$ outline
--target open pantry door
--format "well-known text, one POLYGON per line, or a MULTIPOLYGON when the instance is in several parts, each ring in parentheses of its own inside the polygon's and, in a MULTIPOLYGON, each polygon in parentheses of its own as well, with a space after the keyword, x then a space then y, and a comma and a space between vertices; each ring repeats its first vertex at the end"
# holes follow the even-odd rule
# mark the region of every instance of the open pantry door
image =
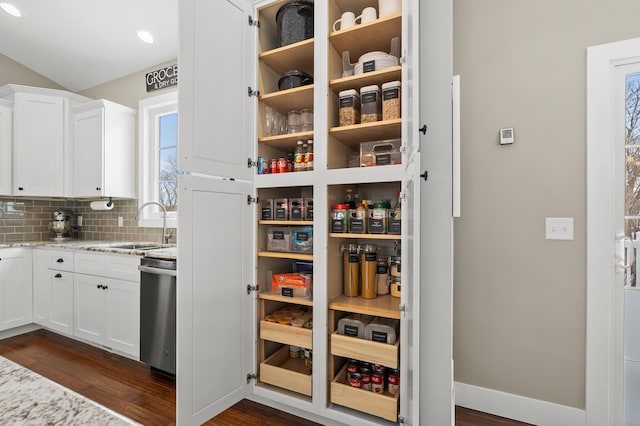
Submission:
POLYGON ((201 424, 242 399, 250 390, 247 377, 255 371, 251 361, 253 350, 251 331, 253 297, 247 293, 247 283, 252 282, 252 226, 254 206, 246 201, 252 190, 252 183, 224 179, 189 176, 179 176, 180 199, 179 220, 177 299, 177 425, 201 424))

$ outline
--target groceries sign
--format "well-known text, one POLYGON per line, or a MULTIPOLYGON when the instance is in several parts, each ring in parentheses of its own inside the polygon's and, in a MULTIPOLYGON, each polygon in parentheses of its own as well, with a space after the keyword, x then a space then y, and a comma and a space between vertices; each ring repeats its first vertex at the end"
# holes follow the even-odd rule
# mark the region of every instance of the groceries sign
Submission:
POLYGON ((150 72, 146 74, 146 86, 147 92, 151 92, 157 90, 178 85, 178 67, 176 63, 174 65, 164 68, 150 72))

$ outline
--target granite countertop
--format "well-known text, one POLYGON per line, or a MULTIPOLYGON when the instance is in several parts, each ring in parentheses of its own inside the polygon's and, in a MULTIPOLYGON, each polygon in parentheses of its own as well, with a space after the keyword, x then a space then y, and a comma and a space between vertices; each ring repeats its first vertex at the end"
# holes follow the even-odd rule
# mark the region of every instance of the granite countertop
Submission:
POLYGON ((85 250, 95 252, 151 257, 166 259, 177 259, 177 248, 175 244, 162 244, 154 242, 126 242, 104 241, 70 240, 61 242, 47 241, 35 241, 4 243, 0 244, 0 248, 21 247, 40 247, 53 249, 74 250, 85 250))

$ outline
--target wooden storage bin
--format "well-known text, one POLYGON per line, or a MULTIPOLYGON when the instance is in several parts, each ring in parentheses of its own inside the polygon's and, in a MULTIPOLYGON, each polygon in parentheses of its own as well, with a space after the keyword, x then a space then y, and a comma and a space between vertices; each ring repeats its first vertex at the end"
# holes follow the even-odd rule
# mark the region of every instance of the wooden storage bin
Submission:
POLYGON ((265 320, 260 320, 260 339, 296 346, 309 349, 312 349, 312 330, 304 328, 270 322, 265 320))
POLYGON ((393 422, 397 422, 399 406, 399 396, 390 394, 386 392, 382 394, 378 394, 368 390, 364 390, 350 386, 347 382, 346 364, 330 384, 330 401, 333 403, 380 417, 393 422))
POLYGON ((349 336, 342 335, 335 332, 331 335, 331 354, 335 356, 339 356, 351 359, 355 359, 377 364, 396 369, 398 368, 399 348, 399 339, 392 345, 349 336))
POLYGON ((311 373, 305 365, 304 360, 292 358, 289 357, 289 347, 285 346, 277 351, 260 364, 260 368, 259 381, 289 390, 308 396, 312 396, 312 378, 311 373))

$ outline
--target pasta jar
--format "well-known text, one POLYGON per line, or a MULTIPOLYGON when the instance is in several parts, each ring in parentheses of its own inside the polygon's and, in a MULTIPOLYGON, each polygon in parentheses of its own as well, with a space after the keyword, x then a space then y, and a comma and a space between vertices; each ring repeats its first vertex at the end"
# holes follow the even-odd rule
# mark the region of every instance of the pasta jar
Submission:
POLYGON ((381 117, 381 98, 379 85, 371 85, 360 88, 361 108, 361 123, 366 123, 380 121, 381 117))
POLYGON ((348 247, 342 247, 343 251, 343 291, 345 296, 354 297, 359 295, 360 269, 360 262, 358 252, 358 246, 355 244, 349 244, 348 247))
POLYGON ((401 117, 401 81, 392 81, 382 84, 382 120, 397 119, 401 117))
POLYGON ((361 267, 361 294, 364 299, 373 299, 377 297, 376 279, 377 253, 376 247, 371 244, 365 244, 360 252, 361 260, 360 259, 361 267))
POLYGON ((360 124, 361 114, 361 103, 359 93, 354 89, 339 91, 339 125, 344 126, 356 124, 360 124))
POLYGON ((346 204, 334 204, 331 215, 331 233, 346 233, 348 230, 348 220, 349 206, 346 204))
POLYGON ((380 256, 377 260, 376 271, 376 287, 378 295, 384 295, 389 294, 389 271, 388 258, 380 256))

